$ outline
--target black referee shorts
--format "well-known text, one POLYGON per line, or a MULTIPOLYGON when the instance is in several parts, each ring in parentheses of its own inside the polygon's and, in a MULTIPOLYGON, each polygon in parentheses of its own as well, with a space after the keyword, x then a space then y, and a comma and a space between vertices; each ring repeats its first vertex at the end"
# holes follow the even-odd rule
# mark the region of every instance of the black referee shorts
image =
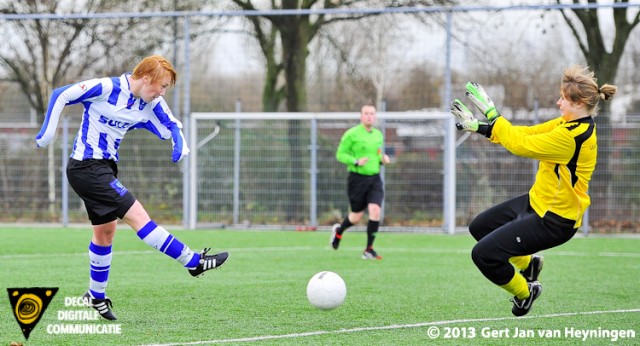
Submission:
POLYGON ((487 279, 498 285, 506 285, 513 277, 516 271, 509 261, 510 257, 529 255, 563 244, 572 238, 576 234, 575 221, 564 218, 549 211, 542 218, 530 207, 529 195, 525 194, 497 205, 481 213, 470 223, 469 228, 470 233, 478 242, 474 247, 471 254, 474 262, 487 279))
POLYGON ((380 205, 382 205, 384 194, 383 182, 379 174, 370 176, 358 174, 350 171, 348 178, 348 196, 350 203, 351 212, 361 212, 365 210, 370 203, 380 205))
POLYGON ((92 225, 99 225, 113 221, 118 218, 122 219, 126 213, 136 201, 135 197, 117 179, 118 170, 117 165, 113 160, 99 160, 93 159, 81 161, 70 159, 66 169, 68 181, 73 189, 84 202, 88 215, 92 225))

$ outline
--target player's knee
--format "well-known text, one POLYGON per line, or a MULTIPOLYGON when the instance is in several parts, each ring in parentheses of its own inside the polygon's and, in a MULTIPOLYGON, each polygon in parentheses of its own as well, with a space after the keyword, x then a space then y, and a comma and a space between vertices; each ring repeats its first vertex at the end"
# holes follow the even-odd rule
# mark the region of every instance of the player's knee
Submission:
POLYGON ((348 218, 351 223, 355 225, 356 224, 360 221, 364 213, 365 212, 353 213, 353 212, 349 214, 348 218))
POLYGON ((379 205, 375 204, 369 204, 368 207, 369 217, 376 220, 379 220, 381 212, 381 208, 379 205))
POLYGON ((471 254, 471 255, 472 260, 477 267, 480 261, 481 261, 481 257, 482 255, 475 245, 472 249, 471 254))
POLYGON ((470 233, 474 238, 476 241, 480 241, 485 236, 489 233, 490 233, 484 225, 484 222, 480 221, 476 216, 469 224, 468 228, 470 233))
POLYGON ((149 215, 141 204, 137 200, 123 217, 123 221, 124 221, 135 230, 137 230, 141 228, 148 223, 151 219, 149 215))
POLYGON ((479 268, 485 268, 489 266, 491 261, 488 251, 484 247, 482 243, 477 243, 473 248, 471 252, 471 257, 475 265, 479 268))
POLYGON ((115 236, 116 226, 116 222, 111 222, 106 224, 94 226, 93 229, 93 240, 96 245, 107 246, 112 244, 115 236))

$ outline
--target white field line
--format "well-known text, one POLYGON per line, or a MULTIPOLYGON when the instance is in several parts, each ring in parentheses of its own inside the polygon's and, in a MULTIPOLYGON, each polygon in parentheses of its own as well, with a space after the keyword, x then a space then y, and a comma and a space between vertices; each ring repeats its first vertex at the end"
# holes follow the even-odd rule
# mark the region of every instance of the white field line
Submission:
POLYGON ((197 341, 182 343, 152 344, 142 346, 171 346, 194 345, 202 345, 228 343, 250 342, 281 339, 297 338, 317 335, 338 334, 344 334, 369 331, 388 330, 425 327, 426 326, 437 326, 444 325, 502 321, 529 319, 543 319, 559 317, 610 314, 633 313, 640 313, 640 309, 627 309, 623 310, 595 311, 558 313, 534 316, 512 317, 483 318, 473 319, 465 319, 425 322, 410 324, 369 327, 363 327, 330 331, 316 331, 278 335, 269 335, 230 339, 222 339, 197 341))
MULTIPOLYGON (((244 252, 281 252, 304 251, 312 251, 325 250, 325 248, 317 246, 298 246, 296 247, 266 247, 244 248, 220 248, 220 250, 243 253, 244 252)), ((609 257, 621 257, 640 258, 640 252, 636 253, 618 252, 595 252, 553 251, 553 256, 582 257, 590 256, 609 257)), ((398 252, 407 253, 431 253, 466 254, 470 253, 471 249, 449 249, 427 248, 389 248, 385 247, 383 252, 388 253, 398 252)), ((35 259, 57 257, 87 256, 87 252, 77 252, 75 253, 47 253, 25 254, 14 254, 0 255, 0 260, 29 259, 35 259)), ((154 250, 139 250, 135 251, 114 251, 113 255, 145 255, 158 253, 154 250)), ((344 247, 345 250, 361 251, 360 247, 344 247)))

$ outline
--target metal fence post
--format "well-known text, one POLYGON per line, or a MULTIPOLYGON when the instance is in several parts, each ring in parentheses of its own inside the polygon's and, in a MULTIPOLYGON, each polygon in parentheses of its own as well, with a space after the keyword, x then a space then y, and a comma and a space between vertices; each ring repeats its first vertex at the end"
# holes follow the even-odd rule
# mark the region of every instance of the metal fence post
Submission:
MULTIPOLYGON (((451 235, 455 234, 456 224, 456 137, 456 133, 453 116, 445 121, 445 141, 443 169, 444 186, 443 190, 443 222, 444 230, 451 235)), ((448 103, 451 99, 451 45, 452 35, 451 31, 452 21, 452 12, 447 10, 446 34, 446 51, 445 84, 443 111, 448 112, 448 103)))
POLYGON ((317 167, 317 151, 318 147, 317 142, 317 118, 314 117, 311 121, 310 132, 311 130, 310 137, 310 205, 310 226, 318 226, 317 215, 317 176, 318 172, 317 167))
MULTIPOLYGON (((382 149, 383 155, 386 150, 385 146, 386 132, 386 123, 384 118, 379 120, 380 126, 380 130, 383 135, 383 145, 382 149)), ((385 210, 385 202, 383 198, 381 208, 379 224, 382 225, 384 220, 385 210)), ((385 166, 381 164, 380 171, 380 177, 383 182, 383 187, 385 180, 385 166)), ((386 112, 386 100, 382 99, 379 108, 381 112, 386 112)))
MULTIPOLYGON (((239 114, 235 121, 234 149, 234 161, 233 159, 234 164, 233 179, 233 224, 239 224, 239 216, 240 194, 240 169, 241 147, 241 141, 240 116, 239 114)), ((235 106, 235 111, 240 114, 242 106, 240 99, 237 99, 235 106)))
POLYGON ((191 143, 191 157, 184 158, 183 169, 184 167, 183 178, 183 216, 185 220, 183 223, 190 229, 195 229, 197 221, 197 163, 196 159, 197 153, 197 136, 196 121, 191 122, 190 109, 190 104, 191 100, 190 87, 190 18, 185 16, 184 19, 184 56, 183 76, 184 86, 183 91, 184 95, 183 116, 183 122, 185 129, 185 137, 194 139, 191 143))
POLYGON ((62 214, 62 223, 64 227, 68 226, 69 222, 68 209, 69 211, 69 203, 68 182, 66 172, 66 167, 69 157, 69 119, 65 116, 63 120, 62 133, 62 141, 61 145, 62 149, 61 174, 62 214))

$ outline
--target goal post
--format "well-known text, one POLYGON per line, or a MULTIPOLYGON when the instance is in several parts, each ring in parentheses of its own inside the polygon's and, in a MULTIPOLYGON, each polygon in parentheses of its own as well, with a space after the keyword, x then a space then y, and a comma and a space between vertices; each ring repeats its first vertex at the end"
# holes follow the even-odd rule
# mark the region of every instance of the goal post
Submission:
MULTIPOLYGON (((328 165, 339 166, 338 173, 346 178, 344 166, 335 161, 335 152, 339 139, 346 129, 359 123, 359 114, 355 112, 219 112, 194 112, 190 114, 188 137, 191 151, 185 173, 188 177, 187 228, 192 229, 213 220, 202 220, 203 209, 216 204, 203 198, 214 194, 224 194, 225 205, 213 207, 226 210, 221 224, 235 225, 261 223, 248 221, 249 217, 241 216, 241 209, 255 215, 254 206, 240 206, 242 197, 254 192, 266 194, 269 199, 285 199, 289 196, 304 196, 304 201, 285 201, 270 209, 283 213, 282 209, 287 209, 286 205, 305 206, 304 222, 312 226, 318 226, 318 204, 324 202, 318 198, 318 170, 323 170, 322 178, 332 174, 325 169, 328 165), (281 171, 282 165, 268 163, 297 159, 284 142, 290 141, 292 136, 301 136, 295 139, 301 144, 298 153, 304 152, 304 160, 299 161, 305 176, 304 192, 287 191, 280 178, 293 173, 281 171), (240 191, 252 179, 264 181, 240 191), (206 186, 208 180, 217 181, 218 186, 206 186), (255 153, 247 154, 250 145, 257 147, 255 153), (301 127, 292 131, 291 123, 301 127), (219 175, 225 176, 225 181, 220 180, 219 175), (241 181, 241 169, 245 178, 241 181), (318 143, 318 134, 322 143, 318 143)), ((377 112, 378 127, 385 135, 386 149, 393 155, 412 153, 419 158, 421 154, 436 151, 440 172, 436 175, 425 172, 424 180, 442 179, 441 201, 442 231, 451 234, 455 233, 455 141, 456 131, 450 113, 441 111, 411 111, 407 112, 377 112)), ((348 209, 346 194, 346 180, 335 178, 344 207, 332 206, 336 209, 348 209)), ((389 186, 385 180, 387 193, 386 204, 390 199, 389 186)), ((301 182, 294 178, 291 186, 296 187, 301 182)), ((410 171, 407 175, 416 176, 421 172, 410 171)), ((263 215, 255 219, 263 219, 269 217, 263 215)), ((396 177, 403 172, 393 172, 396 177)), ((381 173, 385 179, 385 167, 381 173)), ((325 194, 326 188, 319 191, 325 194)))

